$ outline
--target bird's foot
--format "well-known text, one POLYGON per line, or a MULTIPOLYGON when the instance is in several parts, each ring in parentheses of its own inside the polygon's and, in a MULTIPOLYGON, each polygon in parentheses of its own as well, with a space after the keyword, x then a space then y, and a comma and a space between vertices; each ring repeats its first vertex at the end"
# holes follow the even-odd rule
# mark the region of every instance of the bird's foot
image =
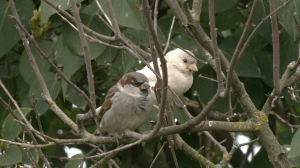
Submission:
POLYGON ((121 133, 115 133, 114 136, 115 137, 117 142, 117 146, 121 145, 120 144, 120 143, 119 139, 120 141, 124 136, 125 138, 125 134, 123 133, 119 134, 121 133))

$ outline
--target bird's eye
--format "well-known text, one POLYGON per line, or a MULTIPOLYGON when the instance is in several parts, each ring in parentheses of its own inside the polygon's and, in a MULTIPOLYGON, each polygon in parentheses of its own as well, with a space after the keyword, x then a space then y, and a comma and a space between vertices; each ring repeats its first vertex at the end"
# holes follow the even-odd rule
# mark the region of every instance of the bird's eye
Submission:
POLYGON ((133 83, 134 86, 138 87, 143 84, 143 82, 135 81, 133 83))
POLYGON ((187 59, 183 59, 183 62, 186 63, 187 63, 187 59))

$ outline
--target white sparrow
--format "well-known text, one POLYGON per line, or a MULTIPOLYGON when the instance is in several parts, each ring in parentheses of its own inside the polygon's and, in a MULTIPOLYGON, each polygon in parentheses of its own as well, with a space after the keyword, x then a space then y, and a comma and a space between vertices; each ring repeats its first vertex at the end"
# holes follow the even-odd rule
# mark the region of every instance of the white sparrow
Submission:
MULTIPOLYGON (((176 48, 166 54, 165 58, 167 62, 168 78, 168 84, 171 89, 178 95, 180 95, 186 92, 192 85, 193 81, 193 77, 192 73, 196 71, 198 71, 197 66, 197 62, 194 55, 191 51, 187 50, 183 51, 182 49, 178 48, 176 48)), ((138 72, 144 74, 149 80, 151 87, 154 87, 157 80, 155 75, 147 66, 142 69, 136 72, 138 72)), ((174 96, 172 92, 168 91, 167 95, 167 99, 170 100, 174 98, 174 96)), ((154 100, 154 103, 157 104, 156 97, 154 93, 153 89, 151 89, 151 93, 154 100)), ((162 74, 161 70, 161 66, 158 58, 158 65, 160 70, 160 74, 162 74)), ((154 70, 153 61, 152 63, 151 61, 150 65, 154 70)))
POLYGON ((100 130, 106 132, 119 138, 124 131, 128 129, 132 131, 138 128, 151 116, 152 112, 153 104, 153 100, 149 90, 150 86, 147 78, 143 74, 135 72, 125 74, 113 87, 111 87, 108 91, 103 104, 98 114, 100 115, 100 130))

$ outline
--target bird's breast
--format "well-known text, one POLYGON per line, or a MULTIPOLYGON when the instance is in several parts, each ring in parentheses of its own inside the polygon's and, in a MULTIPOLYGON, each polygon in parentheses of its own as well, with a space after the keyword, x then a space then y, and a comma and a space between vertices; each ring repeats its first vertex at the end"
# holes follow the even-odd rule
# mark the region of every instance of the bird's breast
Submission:
POLYGON ((186 92, 191 86, 193 82, 193 78, 192 74, 187 73, 185 74, 179 71, 172 71, 168 72, 169 77, 168 78, 168 84, 173 91, 178 95, 180 95, 186 92))

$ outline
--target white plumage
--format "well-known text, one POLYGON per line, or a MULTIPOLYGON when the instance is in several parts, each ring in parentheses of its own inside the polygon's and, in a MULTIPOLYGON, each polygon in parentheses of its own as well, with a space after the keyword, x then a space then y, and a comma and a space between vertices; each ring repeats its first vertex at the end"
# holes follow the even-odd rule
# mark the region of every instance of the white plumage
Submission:
MULTIPOLYGON (((183 50, 178 48, 171 51, 166 54, 165 58, 167 62, 168 76, 168 84, 171 89, 178 95, 180 95, 186 92, 192 85, 193 81, 193 77, 192 73, 199 70, 197 68, 197 63, 192 52, 187 50, 183 51, 183 50)), ((143 74, 148 78, 150 86, 154 87, 157 80, 155 75, 147 66, 142 69, 137 71, 138 72, 143 74)), ((167 96, 168 100, 174 99, 174 95, 169 91, 168 92, 167 96)), ((154 93, 153 89, 151 89, 151 93, 154 100, 154 103, 157 104, 156 97, 154 93)), ((158 58, 158 65, 160 70, 160 74, 162 74, 161 69, 160 62, 158 58)), ((150 65, 154 70, 153 61, 152 63, 151 61, 150 65)))

